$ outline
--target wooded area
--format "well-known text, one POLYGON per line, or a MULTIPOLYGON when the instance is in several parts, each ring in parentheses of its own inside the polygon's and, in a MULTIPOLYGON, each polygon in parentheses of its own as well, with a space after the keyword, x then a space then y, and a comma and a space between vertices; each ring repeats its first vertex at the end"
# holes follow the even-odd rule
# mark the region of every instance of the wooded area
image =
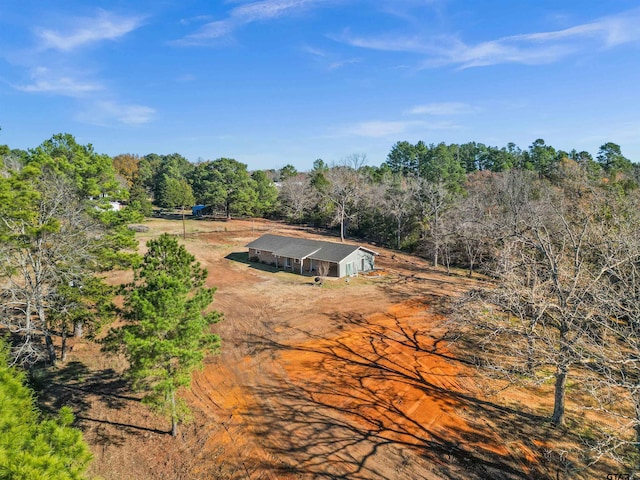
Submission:
POLYGON ((457 344, 483 374, 520 384, 554 384, 553 410, 548 413, 551 424, 564 426, 566 397, 571 395, 587 409, 601 412, 609 421, 585 440, 592 463, 606 456, 631 469, 640 466, 640 180, 640 165, 624 157, 618 144, 604 143, 595 157, 584 151, 561 152, 537 138, 525 151, 512 144, 499 148, 473 142, 457 145, 396 142, 382 166, 368 166, 364 156, 356 153, 331 166, 318 158, 309 172, 298 172, 293 166, 249 172, 246 165, 228 157, 193 164, 179 154, 119 155, 113 158, 94 152, 92 145, 80 146, 70 134, 59 134, 28 152, 0 147, 0 326, 10 337, 9 363, 29 369, 65 360, 68 336, 93 336, 116 317, 131 322, 116 335, 131 364, 130 375, 158 403, 167 407, 175 435, 180 416, 175 395, 179 386, 188 386, 192 370, 202 364, 205 354, 217 351, 219 339, 208 331, 219 316, 209 310, 214 291, 203 287, 206 273, 171 236, 149 244, 149 253, 141 259, 130 225, 160 209, 185 210, 196 204, 204 205, 210 215, 225 217, 265 217, 336 230, 341 240, 351 237, 422 256, 442 270, 465 269, 467 275, 483 278, 483 284, 454 303, 451 323, 457 344), (117 309, 112 301, 116 293, 100 274, 113 269, 134 269, 136 280, 125 288, 125 308, 117 309), (109 201, 119 201, 126 207, 115 212, 109 201))

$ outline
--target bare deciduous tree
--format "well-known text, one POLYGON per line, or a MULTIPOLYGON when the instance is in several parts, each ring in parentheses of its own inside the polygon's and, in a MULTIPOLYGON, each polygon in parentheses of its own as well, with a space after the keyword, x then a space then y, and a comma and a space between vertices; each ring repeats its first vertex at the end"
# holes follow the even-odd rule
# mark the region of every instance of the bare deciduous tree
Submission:
POLYGON ((57 304, 57 286, 67 285, 83 276, 94 260, 92 249, 97 233, 97 227, 87 216, 73 189, 67 181, 53 173, 44 171, 37 180, 37 194, 27 182, 21 184, 24 191, 17 193, 16 201, 28 200, 33 203, 16 205, 13 212, 4 211, 0 218, 3 241, 0 247, 0 277, 4 282, 0 287, 2 313, 0 320, 10 331, 18 335, 21 339, 16 352, 21 361, 31 362, 40 358, 43 353, 39 346, 39 340, 44 338, 45 346, 44 356, 51 363, 55 363, 56 357, 52 339, 51 320, 48 315, 49 310, 57 304))
POLYGON ((493 237, 495 232, 491 226, 494 221, 490 196, 487 191, 487 186, 492 184, 492 176, 491 172, 482 171, 470 176, 466 185, 467 195, 455 205, 448 219, 449 226, 448 230, 453 232, 459 248, 464 256, 468 270, 468 277, 472 277, 474 268, 487 256, 489 249, 487 239, 493 237))
POLYGON ((396 248, 400 249, 402 245, 402 239, 406 226, 410 221, 414 208, 414 200, 407 179, 400 177, 396 177, 387 183, 384 198, 384 206, 387 214, 392 217, 395 225, 396 235, 396 248))
POLYGON ((330 263, 326 261, 320 261, 318 265, 318 270, 317 268, 318 275, 322 278, 326 277, 328 275, 330 268, 330 263))
POLYGON ((365 187, 364 179, 359 171, 345 163, 346 164, 333 166, 326 174, 326 178, 329 183, 326 189, 325 195, 327 199, 333 207, 334 211, 334 223, 340 225, 340 231, 341 241, 344 241, 346 232, 346 222, 354 217, 357 212, 359 204, 362 198, 365 187))
POLYGON ((280 201, 284 212, 288 218, 294 221, 300 221, 317 204, 318 198, 318 194, 317 190, 313 188, 307 175, 303 174, 299 174, 287 178, 281 182, 280 195, 280 201))
POLYGON ((477 327, 483 331, 482 342, 488 354, 486 359, 497 372, 542 383, 549 377, 554 380, 554 407, 551 421, 556 424, 564 424, 567 379, 572 369, 582 362, 582 352, 598 337, 593 326, 601 311, 597 299, 598 294, 605 270, 589 261, 598 242, 596 224, 589 208, 577 203, 567 202, 562 192, 545 183, 508 173, 501 180, 496 191, 496 208, 500 208, 502 221, 495 225, 501 229, 497 236, 495 257, 490 267, 497 281, 495 286, 476 293, 474 297, 483 307, 481 315, 474 309, 477 327))
POLYGON ((612 428, 601 430, 599 439, 589 441, 596 459, 606 455, 622 463, 627 460, 629 447, 640 451, 640 197, 637 192, 627 195, 620 195, 610 192, 600 203, 599 233, 602 240, 592 259, 606 272, 597 295, 603 312, 596 320, 596 327, 600 333, 598 341, 592 343, 584 355, 585 364, 592 374, 583 382, 595 400, 595 409, 609 416, 612 420, 612 428), (633 438, 625 434, 630 431, 634 432, 633 438))
POLYGON ((422 236, 423 240, 429 239, 431 244, 433 263, 436 268, 439 264, 440 243, 442 242, 442 218, 444 213, 452 204, 454 200, 454 196, 447 188, 444 182, 432 182, 422 178, 416 178, 410 183, 412 194, 418 208, 420 220, 422 227, 422 236))

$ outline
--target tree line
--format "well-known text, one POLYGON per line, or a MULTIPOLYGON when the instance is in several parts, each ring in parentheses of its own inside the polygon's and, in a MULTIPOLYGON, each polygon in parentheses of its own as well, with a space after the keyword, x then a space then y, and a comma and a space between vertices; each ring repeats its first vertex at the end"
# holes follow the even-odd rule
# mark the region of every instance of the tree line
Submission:
POLYGON ((427 256, 437 265, 462 262, 473 267, 476 262, 475 253, 469 251, 469 240, 452 233, 456 226, 448 225, 453 206, 459 206, 468 194, 466 185, 469 178, 480 172, 498 173, 516 170, 533 172, 540 178, 556 181, 568 162, 578 165, 591 178, 607 178, 626 189, 635 188, 640 180, 640 166, 626 158, 618 145, 611 142, 603 144, 595 157, 584 151, 561 151, 547 144, 538 138, 524 151, 512 143, 500 148, 473 142, 462 144, 431 144, 400 141, 393 145, 385 161, 379 166, 366 165, 366 155, 354 154, 330 165, 318 158, 308 172, 298 172, 291 164, 279 169, 248 171, 247 165, 230 158, 203 161, 193 164, 179 154, 138 156, 130 154, 117 155, 113 160, 117 172, 126 180, 130 193, 129 204, 145 215, 150 215, 154 204, 160 208, 182 208, 197 204, 205 205, 208 213, 226 217, 249 216, 277 218, 296 223, 304 223, 326 228, 335 228, 343 240, 348 235, 427 256), (450 245, 452 238, 458 236, 455 246, 450 245))

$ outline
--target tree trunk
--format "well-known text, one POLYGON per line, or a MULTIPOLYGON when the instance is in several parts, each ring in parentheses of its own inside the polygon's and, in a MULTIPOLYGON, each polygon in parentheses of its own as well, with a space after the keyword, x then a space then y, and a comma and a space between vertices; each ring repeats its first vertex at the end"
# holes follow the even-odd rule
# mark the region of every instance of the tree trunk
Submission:
POLYGON ((565 425, 565 406, 566 384, 567 375, 569 370, 567 365, 559 365, 557 369, 555 385, 554 400, 554 408, 553 415, 551 419, 552 423, 556 425, 565 425))
POLYGON ((57 359, 54 345, 53 344, 50 333, 46 330, 44 333, 46 349, 50 365, 55 366, 57 359))
POLYGON ((341 213, 340 220, 340 226, 341 242, 344 242, 345 237, 344 232, 344 219, 345 215, 344 214, 344 209, 341 213))
POLYGON ((178 423, 176 407, 175 391, 170 392, 171 412, 172 428, 171 433, 174 438, 177 437, 178 432, 177 429, 178 423))
POLYGON ((62 362, 66 362, 67 358, 67 336, 66 327, 63 323, 61 330, 61 360, 62 362))
POLYGON ((55 366, 57 358, 54 345, 48 328, 45 311, 43 306, 39 305, 37 308, 38 316, 40 324, 45 341, 46 350, 48 358, 50 365, 55 366))
POLYGON ((434 222, 432 232, 434 248, 434 267, 437 269, 438 265, 439 237, 437 236, 439 235, 438 228, 439 228, 438 221, 438 215, 437 210, 434 218, 434 222))
POLYGON ((186 230, 185 217, 184 206, 181 207, 182 215, 182 219, 183 233, 183 237, 186 241, 186 230))
POLYGON ((83 323, 81 320, 77 320, 74 324, 74 337, 77 338, 82 338, 83 336, 83 323))
POLYGON ((527 354, 527 372, 529 375, 533 375, 534 363, 533 356, 534 346, 533 333, 529 332, 527 336, 527 343, 528 347, 527 354))
POLYGON ((633 395, 634 399, 635 412, 636 420, 636 424, 634 428, 636 437, 636 446, 637 450, 640 450, 640 398, 637 393, 633 395))

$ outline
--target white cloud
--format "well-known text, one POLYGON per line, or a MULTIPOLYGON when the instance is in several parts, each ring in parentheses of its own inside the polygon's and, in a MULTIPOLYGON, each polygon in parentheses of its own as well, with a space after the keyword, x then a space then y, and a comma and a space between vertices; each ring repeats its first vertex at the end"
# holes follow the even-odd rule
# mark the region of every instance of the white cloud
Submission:
POLYGON ((198 15, 198 16, 187 18, 183 18, 178 22, 182 25, 188 25, 195 22, 210 21, 212 17, 210 16, 212 15, 198 15))
POLYGON ((640 21, 640 9, 633 9, 614 15, 600 18, 592 22, 561 30, 508 36, 473 44, 464 43, 458 36, 441 36, 425 38, 420 36, 402 37, 385 36, 365 38, 353 35, 347 31, 334 39, 356 47, 385 51, 410 52, 425 56, 424 67, 448 65, 457 65, 462 68, 485 66, 507 63, 517 63, 534 65, 551 63, 572 55, 610 48, 621 45, 640 41, 640 29, 636 28, 640 21))
POLYGON ((74 97, 82 97, 86 95, 103 89, 102 85, 96 83, 79 81, 71 75, 59 75, 50 71, 45 67, 34 68, 31 74, 33 82, 25 85, 13 85, 18 90, 31 93, 48 93, 65 96, 74 97))
POLYGON ((77 115, 77 120, 87 123, 98 125, 108 125, 114 122, 133 126, 147 123, 152 120, 155 113, 154 109, 147 106, 135 104, 129 104, 115 101, 103 100, 85 106, 82 112, 77 115))
POLYGON ((466 103, 456 102, 443 102, 439 103, 433 103, 414 106, 405 113, 415 115, 446 116, 451 116, 468 114, 473 113, 478 111, 478 108, 466 103))
POLYGON ((417 121, 367 121, 348 126, 339 130, 339 136, 348 135, 376 138, 393 137, 410 132, 422 131, 449 130, 460 128, 452 122, 446 121, 435 122, 417 121))
POLYGON ((155 113, 154 109, 143 105, 106 100, 95 100, 96 95, 103 97, 108 94, 101 84, 77 80, 71 75, 59 75, 44 67, 39 67, 32 71, 33 82, 25 85, 13 85, 18 90, 30 93, 41 93, 59 95, 78 99, 81 112, 77 115, 77 119, 83 122, 98 125, 108 125, 114 121, 128 125, 139 125, 149 122, 155 113))
POLYGON ((339 58, 339 55, 334 54, 321 49, 315 48, 308 45, 304 45, 299 49, 310 56, 314 62, 321 65, 329 71, 336 70, 349 65, 360 63, 362 60, 358 58, 339 58))
POLYGON ((16 86, 17 89, 25 92, 36 93, 52 93, 67 96, 76 97, 84 95, 87 93, 96 91, 102 89, 99 85, 88 83, 80 83, 68 77, 61 77, 53 81, 49 80, 39 80, 34 83, 28 85, 16 86))
POLYGON ((209 39, 215 39, 229 35, 235 28, 232 21, 214 21, 206 24, 195 34, 185 38, 186 42, 192 41, 197 42, 198 40, 209 39))
POLYGON ((205 44, 209 41, 228 36, 241 26, 252 23, 269 20, 304 11, 315 6, 332 1, 333 0, 263 0, 255 2, 246 3, 231 9, 227 17, 221 20, 210 22, 204 25, 197 31, 173 43, 180 45, 196 45, 205 44))
POLYGON ((280 17, 296 10, 300 10, 314 4, 322 3, 322 0, 264 0, 258 2, 241 5, 232 11, 231 16, 238 19, 244 23, 247 23, 280 17))
POLYGON ((78 18, 73 21, 74 25, 69 31, 62 32, 57 30, 43 29, 37 30, 36 33, 39 38, 44 49, 53 49, 63 51, 69 51, 90 44, 106 40, 115 40, 138 28, 143 20, 139 17, 133 16, 120 16, 101 10, 95 18, 78 18))
POLYGON ((300 50, 314 57, 323 59, 328 57, 329 56, 327 52, 321 49, 315 48, 308 45, 305 45, 300 48, 300 50))
POLYGON ((428 42, 416 36, 410 37, 399 37, 391 35, 383 35, 376 37, 361 37, 353 35, 349 30, 345 30, 342 35, 328 35, 331 39, 345 43, 352 46, 367 49, 386 51, 392 51, 421 53, 426 54, 431 53, 435 53, 440 50, 434 45, 429 44, 433 41, 428 42))
POLYGON ((112 116, 120 122, 129 125, 137 125, 146 123, 150 121, 155 111, 154 109, 143 105, 133 104, 126 104, 108 101, 102 101, 96 105, 107 114, 112 116))
POLYGON ((336 70, 346 66, 361 63, 361 60, 357 58, 350 58, 352 59, 340 60, 332 62, 327 66, 328 70, 336 70))

